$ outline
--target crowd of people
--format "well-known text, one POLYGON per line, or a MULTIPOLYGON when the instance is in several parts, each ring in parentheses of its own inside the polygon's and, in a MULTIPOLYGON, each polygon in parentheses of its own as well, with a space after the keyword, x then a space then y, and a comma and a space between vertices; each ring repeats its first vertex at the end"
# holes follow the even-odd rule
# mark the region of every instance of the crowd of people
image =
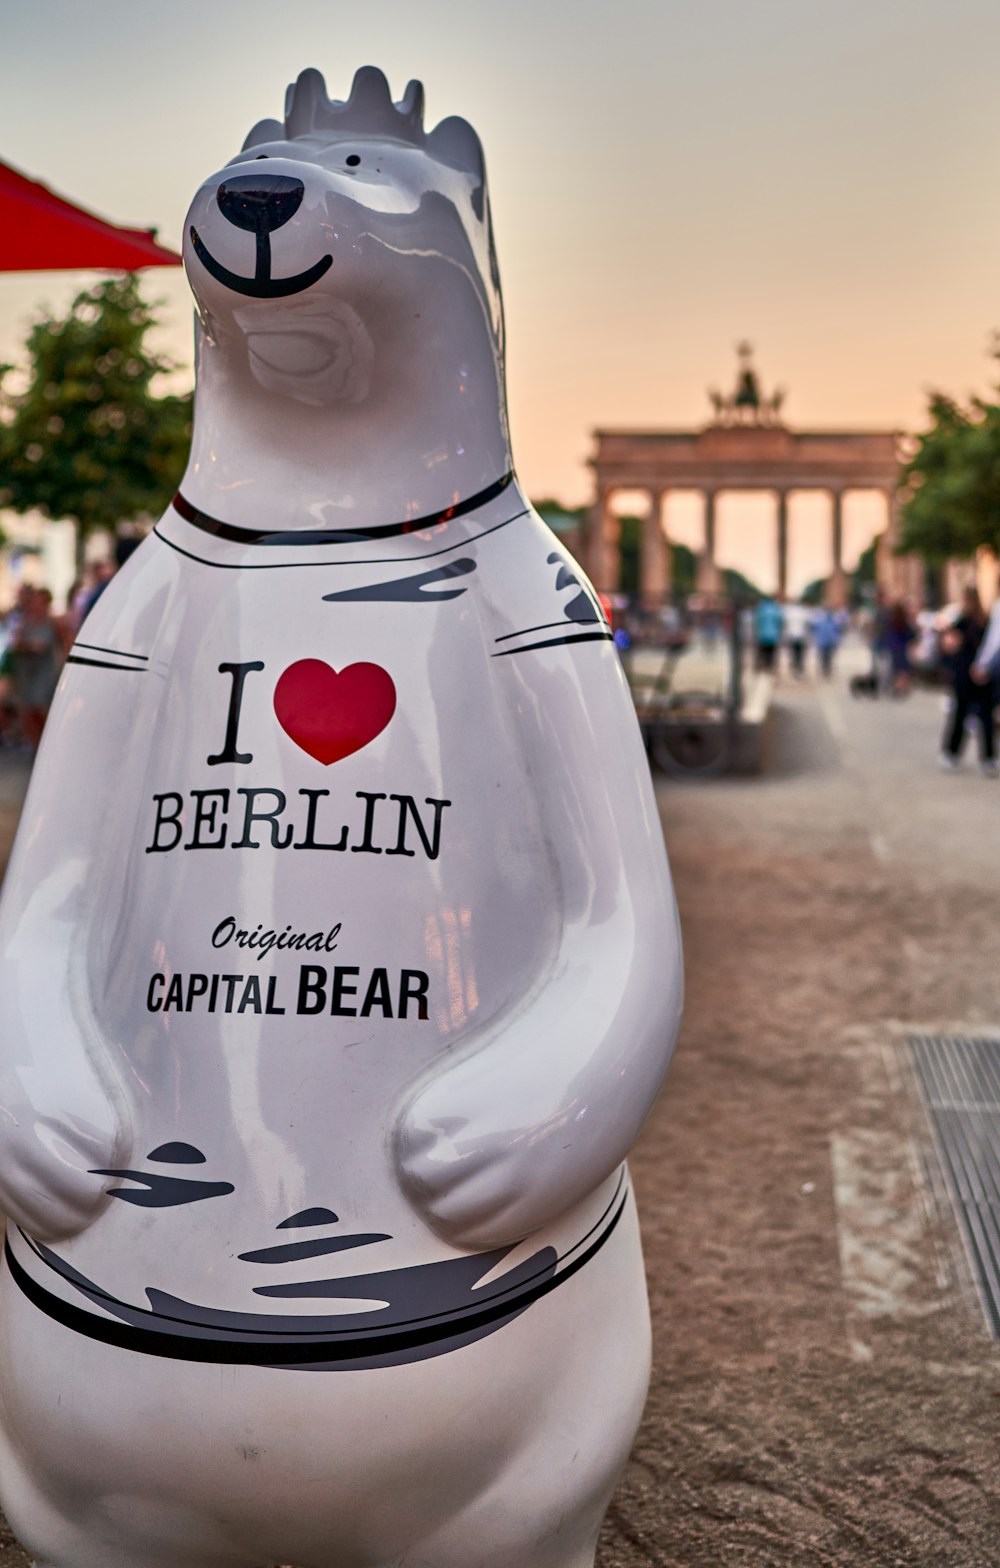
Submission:
POLYGON ((872 691, 904 697, 909 691, 916 670, 952 688, 940 751, 941 765, 951 772, 959 767, 970 727, 978 733, 980 769, 987 777, 998 775, 995 734, 996 711, 1000 697, 1000 595, 988 616, 975 586, 964 589, 960 603, 937 612, 925 611, 914 618, 902 603, 890 603, 879 595, 870 623, 872 666, 869 681, 872 691))
MULTIPOLYGON (((996 745, 996 713, 1000 700, 1000 595, 988 616, 976 588, 968 586, 959 605, 914 615, 902 601, 891 601, 879 594, 864 627, 871 653, 871 671, 853 676, 851 684, 857 695, 906 697, 917 673, 952 688, 940 753, 941 765, 950 771, 958 768, 970 729, 978 735, 980 770, 989 777, 999 773, 996 745)), ((786 649, 790 673, 797 679, 804 675, 809 644, 814 648, 820 673, 828 679, 832 673, 834 656, 850 620, 847 613, 764 597, 755 606, 753 630, 758 669, 777 670, 781 649, 786 649)))
POLYGON ((815 650, 818 668, 824 679, 832 677, 835 655, 849 622, 848 612, 823 606, 813 607, 794 601, 765 597, 759 600, 753 611, 753 638, 757 669, 771 672, 777 668, 780 650, 784 647, 787 651, 790 671, 795 679, 802 679, 806 672, 807 653, 810 646, 815 650))
POLYGON ((31 753, 37 749, 66 654, 75 639, 81 624, 117 569, 113 560, 100 560, 89 567, 83 577, 70 588, 64 613, 53 612, 53 594, 46 588, 25 583, 19 589, 13 606, 0 619, 0 744, 26 747, 31 753))
MULTIPOLYGON (((952 696, 940 750, 941 765, 950 770, 958 768, 970 727, 978 731, 980 767, 988 776, 999 773, 996 749, 996 710, 1000 701, 1000 594, 988 616, 975 588, 968 587, 957 610, 913 616, 903 602, 890 602, 880 593, 864 627, 871 652, 871 672, 853 677, 852 688, 875 695, 906 696, 916 670, 931 670, 951 686, 952 696)), ((69 591, 64 612, 55 614, 50 590, 23 583, 10 610, 0 617, 0 744, 37 750, 63 662, 83 622, 119 566, 108 557, 91 564, 69 591)), ((793 679, 805 677, 810 647, 822 679, 832 677, 836 653, 851 622, 848 611, 765 596, 748 612, 743 642, 751 641, 758 670, 776 672, 783 649, 793 679)), ((715 642, 723 625, 722 612, 716 609, 694 618, 703 642, 715 642)), ((686 643, 678 622, 678 643, 686 643)))

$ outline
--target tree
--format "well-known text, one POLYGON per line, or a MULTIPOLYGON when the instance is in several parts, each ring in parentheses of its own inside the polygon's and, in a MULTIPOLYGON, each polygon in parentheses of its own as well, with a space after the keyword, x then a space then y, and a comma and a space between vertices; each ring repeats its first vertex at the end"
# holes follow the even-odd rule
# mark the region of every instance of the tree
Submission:
POLYGON ((142 298, 134 274, 110 278, 76 297, 65 320, 42 314, 32 326, 26 344, 28 379, 22 391, 3 394, 0 428, 0 503, 21 512, 37 509, 52 519, 71 518, 78 526, 78 555, 88 534, 98 528, 114 531, 120 522, 158 513, 166 506, 182 475, 190 440, 192 394, 154 396, 151 383, 173 365, 148 351, 144 338, 156 319, 153 307, 142 298))
POLYGON ((878 563, 878 552, 882 535, 878 533, 860 555, 856 568, 850 575, 850 604, 855 607, 874 601, 876 596, 878 563))
POLYGON ((630 516, 622 516, 620 520, 619 545, 620 567, 619 589, 624 593, 637 594, 640 588, 642 547, 643 519, 630 516))
MULTIPOLYGON (((930 397, 930 427, 918 440, 916 452, 903 469, 904 498, 899 552, 917 552, 930 566, 939 566, 951 558, 968 558, 980 547, 1000 548, 1000 405, 976 398, 966 407, 939 391, 930 397)), ((994 357, 1000 357, 1000 349, 994 348, 994 357)))
MULTIPOLYGON (((622 516, 620 536, 620 590, 625 593, 637 594, 640 590, 642 533, 643 519, 622 516)), ((668 540, 671 553, 671 571, 672 593, 684 598, 697 591, 699 571, 699 559, 696 553, 686 544, 668 540)), ((739 600, 755 599, 762 596, 759 587, 735 569, 722 568, 719 575, 719 586, 723 595, 739 600)))
POLYGON ((723 568, 721 574, 723 592, 731 598, 739 600, 754 600, 764 597, 762 590, 756 583, 735 568, 723 568))
POLYGON ((801 603, 811 606, 821 605, 824 601, 828 583, 828 579, 824 577, 809 582, 803 590, 801 596, 801 603))

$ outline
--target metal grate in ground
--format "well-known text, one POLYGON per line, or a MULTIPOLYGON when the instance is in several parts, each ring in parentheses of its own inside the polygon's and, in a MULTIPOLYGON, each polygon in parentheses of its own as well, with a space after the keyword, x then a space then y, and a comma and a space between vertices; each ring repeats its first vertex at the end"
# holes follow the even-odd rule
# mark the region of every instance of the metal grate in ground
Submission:
POLYGON ((951 1196, 974 1269, 989 1327, 995 1338, 1000 1338, 1000 1040, 972 1036, 909 1036, 917 1079, 928 1111, 951 1196))

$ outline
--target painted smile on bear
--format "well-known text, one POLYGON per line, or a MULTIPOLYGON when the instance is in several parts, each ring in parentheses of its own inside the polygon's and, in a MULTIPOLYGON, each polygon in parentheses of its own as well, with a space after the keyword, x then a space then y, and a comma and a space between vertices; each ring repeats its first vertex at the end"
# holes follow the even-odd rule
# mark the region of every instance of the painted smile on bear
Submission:
POLYGON ((267 235, 263 236, 266 245, 265 262, 262 267, 261 247, 258 248, 258 264, 255 276, 245 277, 231 271, 215 258, 192 226, 189 232, 192 244, 198 258, 209 273, 225 286, 241 294, 254 298, 271 299, 289 296, 304 291, 323 277, 332 265, 333 259, 329 253, 303 272, 287 278, 273 278, 270 273, 270 248, 267 235))

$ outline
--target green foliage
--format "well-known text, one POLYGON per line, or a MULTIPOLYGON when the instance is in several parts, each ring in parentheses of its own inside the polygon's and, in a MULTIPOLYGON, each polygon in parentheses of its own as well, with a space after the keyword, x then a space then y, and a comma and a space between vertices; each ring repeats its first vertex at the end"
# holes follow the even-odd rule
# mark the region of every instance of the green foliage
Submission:
POLYGON ((860 554, 857 565, 851 576, 856 590, 869 585, 874 587, 877 581, 877 553, 882 535, 878 534, 874 538, 866 549, 860 554))
MULTIPOLYGON (((621 517, 620 522, 620 560, 621 564, 620 589, 623 593, 637 594, 640 590, 641 555, 643 520, 635 517, 621 517)), ((696 592, 698 579, 698 556, 690 547, 682 543, 668 541, 672 559, 672 591, 675 595, 686 596, 696 592)), ((762 595, 759 587, 735 569, 726 568, 719 571, 720 590, 723 595, 739 600, 757 599, 762 595)))
POLYGON ((903 482, 909 492, 903 504, 900 550, 919 554, 929 565, 938 566, 951 558, 968 558, 981 546, 1000 549, 1000 405, 975 398, 967 408, 940 392, 930 398, 930 427, 919 439, 916 453, 903 469, 903 482))
POLYGON ((672 581, 674 593, 686 596, 696 591, 698 562, 695 552, 688 546, 670 541, 670 547, 672 559, 672 581))
POLYGON ((874 603, 876 597, 877 579, 877 555, 882 535, 878 534, 860 555, 855 569, 849 576, 849 603, 854 608, 874 603))
POLYGON ((532 502, 533 507, 550 529, 563 541, 569 541, 571 548, 578 548, 585 531, 585 508, 568 508, 552 498, 532 502))
MULTIPOLYGON (((633 516, 621 516, 620 521, 620 592, 637 595, 640 590, 642 539, 644 520, 633 516)), ((668 540, 672 558, 672 592, 682 597, 697 592, 698 572, 698 556, 689 546, 668 540)), ((544 499, 532 503, 538 513, 557 532, 574 528, 584 529, 586 508, 568 509, 556 500, 544 499)), ((762 594, 758 586, 734 568, 722 568, 719 573, 720 591, 725 596, 742 601, 760 598, 762 594)))
POLYGON ((801 603, 811 606, 817 606, 823 604, 828 578, 819 578, 808 583, 801 595, 801 603))
MULTIPOLYGON (((688 545, 671 541, 673 577, 673 592, 685 596, 697 591, 698 571, 698 556, 688 545)), ((720 591, 724 596, 741 601, 759 598, 761 594, 759 587, 737 570, 723 567, 719 572, 720 591)))
POLYGON ((531 501, 533 508, 548 521, 550 517, 555 519, 557 523, 564 522, 566 527, 582 526, 586 507, 572 508, 567 507, 561 502, 552 498, 531 501))
POLYGON ((623 516, 620 520, 620 588, 623 593, 638 594, 640 587, 643 520, 635 517, 623 516))
POLYGON ((0 423, 0 503, 21 512, 37 508, 52 519, 70 518, 78 524, 81 537, 97 527, 114 530, 119 522, 160 512, 168 502, 182 475, 190 442, 192 396, 154 396, 150 385, 172 365, 148 352, 144 338, 155 321, 154 309, 142 298, 134 274, 108 279, 75 299, 65 320, 43 315, 33 324, 27 339, 28 383, 20 393, 3 393, 3 419, 0 423))
POLYGON ((721 570, 722 590, 725 595, 738 600, 758 599, 764 596, 759 586, 736 569, 726 568, 721 570))

